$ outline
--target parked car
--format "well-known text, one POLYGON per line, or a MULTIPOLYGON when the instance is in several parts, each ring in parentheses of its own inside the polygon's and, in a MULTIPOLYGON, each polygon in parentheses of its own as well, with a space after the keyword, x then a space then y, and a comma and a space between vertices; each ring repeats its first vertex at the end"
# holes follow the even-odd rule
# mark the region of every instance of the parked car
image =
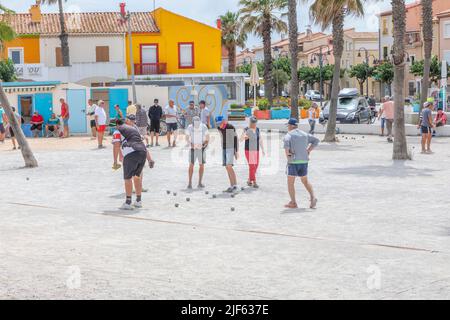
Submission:
MULTIPOLYGON (((344 94, 344 95, 338 97, 337 116, 337 123, 348 123, 359 124, 364 123, 371 124, 373 116, 370 108, 365 97, 344 94)), ((329 116, 329 112, 330 102, 328 101, 323 109, 321 113, 320 120, 321 123, 328 121, 329 116)))
POLYGON ((305 95, 305 98, 312 101, 318 101, 322 100, 322 96, 319 91, 315 90, 308 90, 305 95))

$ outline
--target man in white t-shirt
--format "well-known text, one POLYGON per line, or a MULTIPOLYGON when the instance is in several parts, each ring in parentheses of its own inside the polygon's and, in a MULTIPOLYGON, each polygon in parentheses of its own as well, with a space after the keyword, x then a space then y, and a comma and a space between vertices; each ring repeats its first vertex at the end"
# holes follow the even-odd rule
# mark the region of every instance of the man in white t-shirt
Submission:
POLYGON ((104 109, 105 105, 105 103, 103 100, 99 100, 99 105, 95 108, 94 115, 95 120, 96 124, 96 129, 98 133, 97 137, 98 139, 98 148, 100 149, 107 148, 103 146, 103 139, 106 128, 107 117, 104 109))
POLYGON ((174 100, 170 99, 172 100, 169 100, 169 105, 166 106, 164 110, 165 117, 165 121, 167 125, 167 133, 168 147, 175 147, 176 145, 177 133, 178 127, 177 123, 178 123, 177 119, 178 115, 178 109, 176 105, 174 104, 174 100), (173 143, 171 143, 171 137, 173 133, 173 143))
POLYGON ((195 162, 198 161, 199 165, 199 179, 198 188, 204 188, 202 182, 204 171, 204 166, 206 162, 205 154, 205 150, 209 142, 209 134, 208 129, 206 125, 202 123, 200 117, 195 116, 197 117, 193 117, 193 124, 189 125, 187 129, 186 139, 190 145, 189 168, 189 178, 188 189, 192 189, 192 180, 195 162))
POLYGON ((88 106, 86 111, 86 115, 89 121, 92 134, 92 140, 94 140, 96 138, 97 134, 95 116, 95 111, 98 106, 94 103, 92 99, 89 99, 88 102, 88 106))
POLYGON ((206 103, 203 99, 199 104, 200 110, 200 116, 202 123, 206 125, 209 129, 210 128, 210 124, 211 114, 209 108, 206 107, 206 103))

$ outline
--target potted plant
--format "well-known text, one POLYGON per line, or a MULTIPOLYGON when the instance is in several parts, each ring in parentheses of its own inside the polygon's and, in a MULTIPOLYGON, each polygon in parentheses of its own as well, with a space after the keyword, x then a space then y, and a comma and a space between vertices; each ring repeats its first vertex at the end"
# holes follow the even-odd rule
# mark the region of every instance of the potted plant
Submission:
POLYGON ((251 117, 252 115, 252 108, 254 104, 254 100, 252 99, 248 100, 247 100, 243 108, 244 108, 244 113, 245 113, 247 117, 251 117))
POLYGON ((304 99, 300 99, 299 102, 299 106, 300 116, 303 120, 304 119, 308 118, 309 115, 308 114, 309 109, 312 105, 312 103, 310 100, 304 99))
POLYGON ((268 120, 271 118, 270 109, 270 105, 268 100, 264 98, 262 99, 261 99, 257 102, 258 110, 254 110, 254 115, 257 119, 262 120, 268 120))
POLYGON ((280 98, 276 103, 275 108, 274 106, 271 110, 271 119, 289 119, 291 114, 291 111, 289 107, 291 101, 287 98, 280 98))

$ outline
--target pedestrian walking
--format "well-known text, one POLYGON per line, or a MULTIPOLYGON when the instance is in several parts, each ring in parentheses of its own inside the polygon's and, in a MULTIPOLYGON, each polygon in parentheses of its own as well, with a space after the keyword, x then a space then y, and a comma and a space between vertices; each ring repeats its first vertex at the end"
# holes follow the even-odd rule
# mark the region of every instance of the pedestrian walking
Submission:
POLYGON ((284 139, 284 148, 288 163, 287 168, 288 191, 290 198, 290 202, 284 207, 291 209, 299 208, 296 200, 295 183, 297 177, 300 177, 301 181, 308 192, 310 196, 310 208, 312 209, 316 208, 317 202, 317 198, 315 197, 313 187, 308 179, 308 174, 309 156, 312 151, 319 143, 319 139, 308 133, 301 131, 298 127, 298 119, 293 118, 288 121, 288 132, 284 139))
POLYGON ((260 152, 261 150, 264 156, 265 153, 263 143, 261 136, 260 130, 257 126, 258 119, 252 116, 249 120, 249 126, 245 128, 241 137, 241 141, 245 141, 245 155, 249 168, 249 177, 247 181, 247 185, 255 188, 259 188, 256 179, 256 174, 259 166, 260 158, 260 152))
POLYGON ((314 102, 308 111, 309 115, 308 120, 310 127, 310 129, 309 134, 310 134, 314 135, 315 127, 317 119, 317 113, 318 107, 317 103, 314 102))
POLYGON ((192 181, 195 163, 198 162, 199 166, 199 177, 198 188, 204 188, 203 179, 206 160, 206 149, 208 145, 209 141, 209 134, 208 129, 205 124, 202 123, 200 117, 197 116, 193 118, 193 123, 187 127, 186 135, 186 139, 190 147, 189 160, 189 165, 188 176, 189 180, 187 189, 192 189, 192 181))
POLYGON ((387 96, 386 96, 380 112, 379 118, 383 116, 383 114, 385 118, 385 122, 387 130, 387 141, 391 143, 393 142, 393 131, 394 115, 395 107, 394 102, 393 102, 391 97, 387 96))
POLYGON ((222 155, 223 165, 226 169, 229 179, 230 187, 224 191, 230 193, 235 193, 238 191, 236 174, 233 168, 234 164, 234 161, 238 159, 239 155, 238 151, 239 149, 238 143, 238 139, 235 127, 229 123, 225 118, 220 123, 218 129, 220 133, 222 142, 222 155))
POLYGON ((150 132, 151 142, 150 146, 153 147, 154 145, 154 137, 156 137, 156 146, 159 146, 158 139, 159 139, 160 129, 160 122, 163 115, 163 111, 161 105, 160 107, 158 99, 154 99, 154 105, 149 108, 148 117, 149 115, 150 123, 150 132))

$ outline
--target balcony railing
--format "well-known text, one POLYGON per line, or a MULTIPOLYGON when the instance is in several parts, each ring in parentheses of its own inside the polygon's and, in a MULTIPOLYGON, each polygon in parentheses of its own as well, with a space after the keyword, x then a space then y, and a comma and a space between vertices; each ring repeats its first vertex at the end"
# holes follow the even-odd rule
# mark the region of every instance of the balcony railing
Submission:
POLYGON ((166 74, 167 72, 167 64, 165 63, 144 63, 142 64, 135 64, 135 74, 138 75, 151 75, 166 74))

